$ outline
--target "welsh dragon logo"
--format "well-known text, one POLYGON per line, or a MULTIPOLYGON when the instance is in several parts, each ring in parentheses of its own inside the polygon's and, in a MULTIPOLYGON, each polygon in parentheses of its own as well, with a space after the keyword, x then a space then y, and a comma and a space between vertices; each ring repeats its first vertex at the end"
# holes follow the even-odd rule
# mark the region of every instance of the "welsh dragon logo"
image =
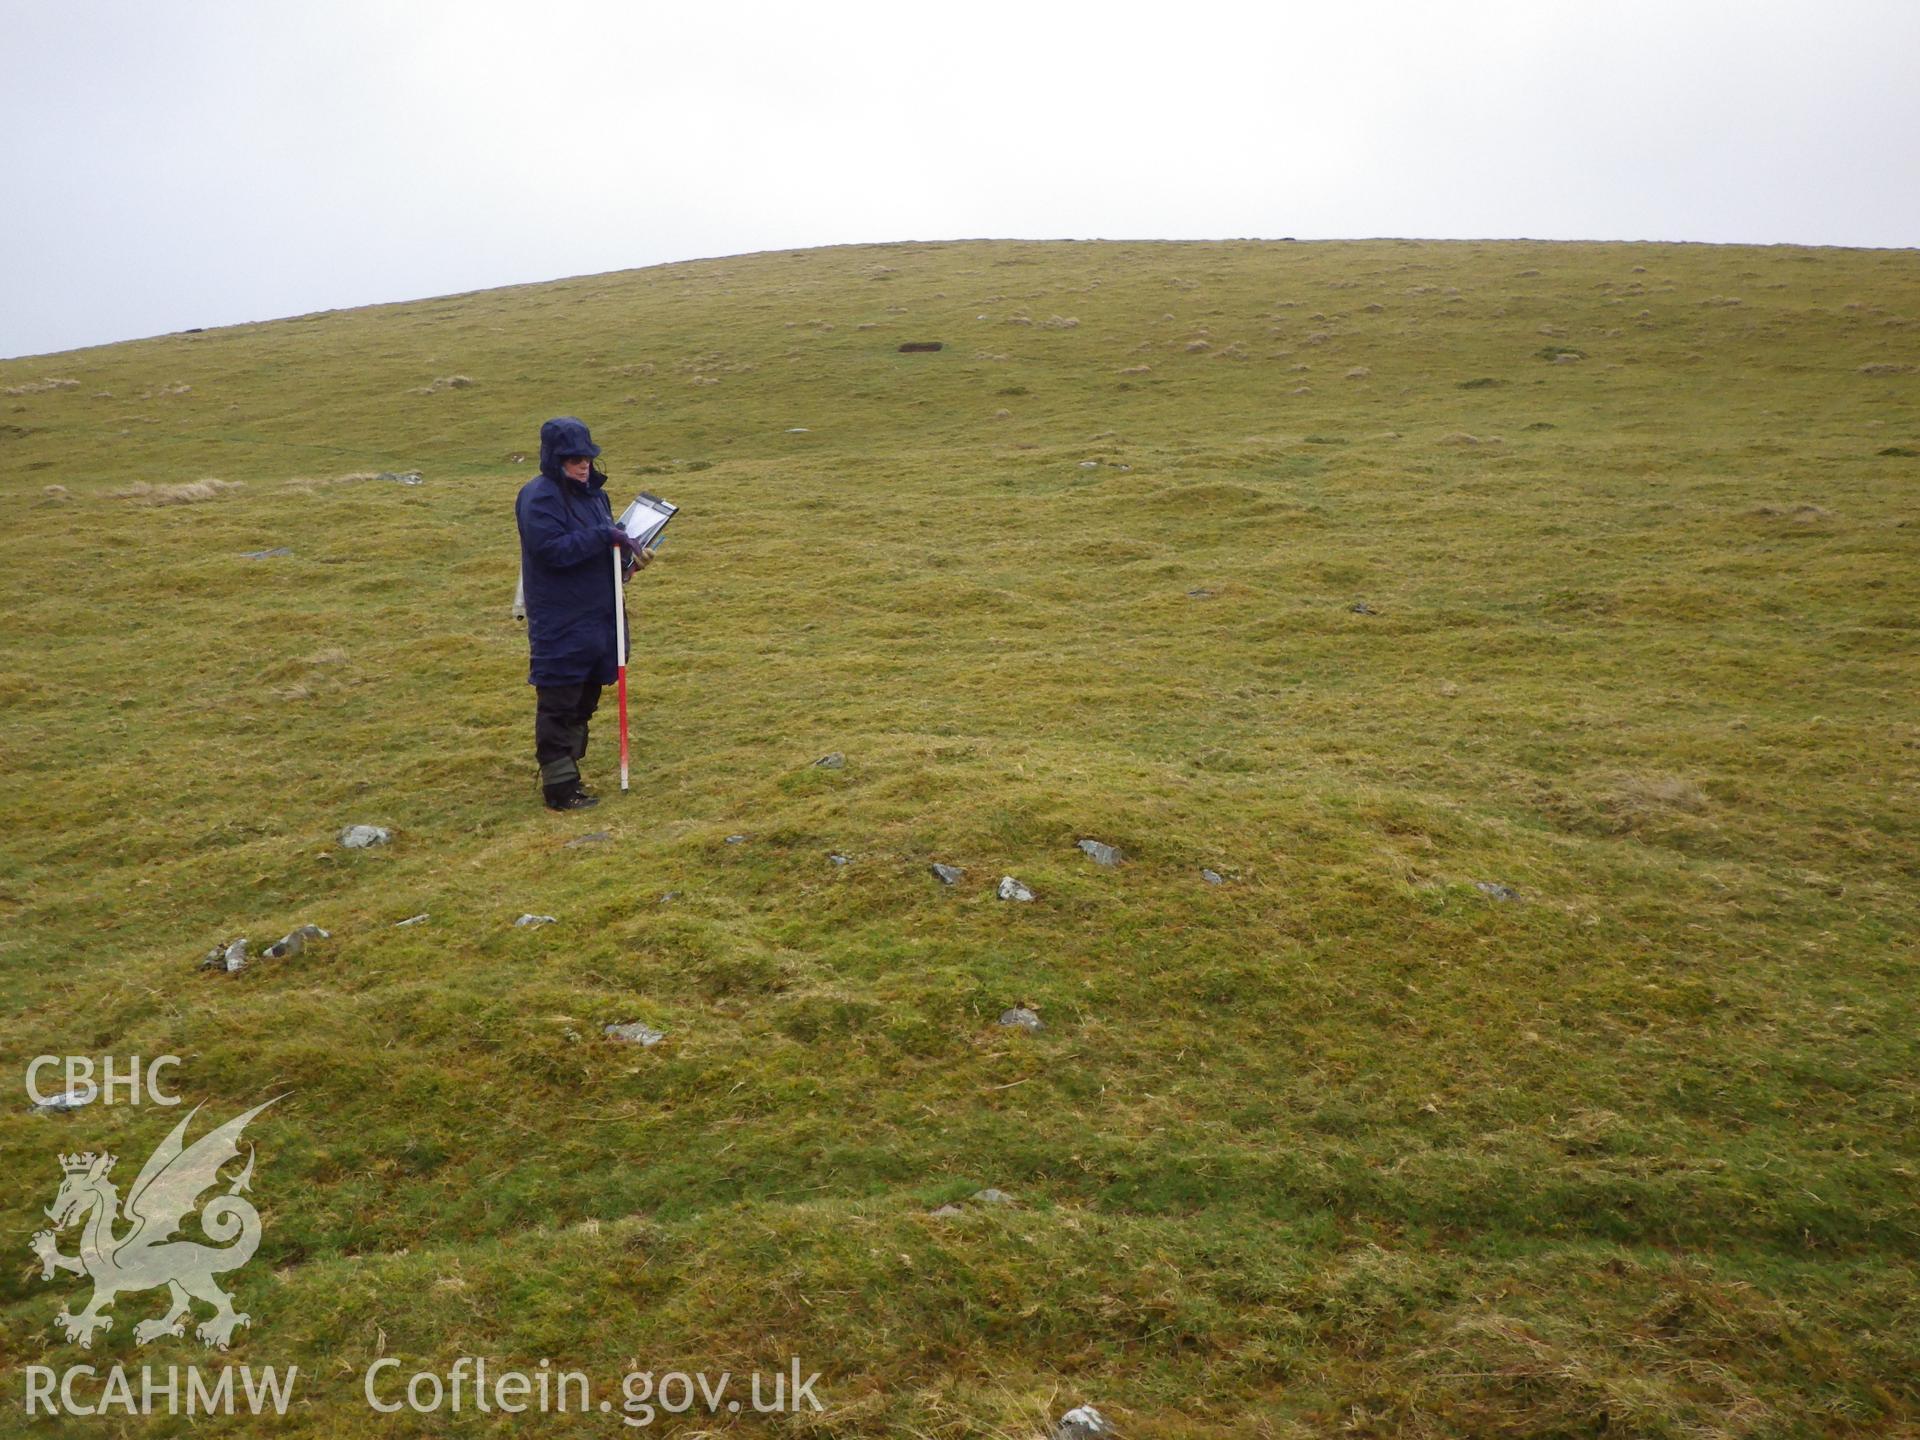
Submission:
POLYGON ((117 1160, 111 1153, 60 1155, 64 1177, 53 1204, 45 1210, 54 1228, 37 1232, 31 1243, 48 1281, 61 1269, 91 1278, 95 1287, 90 1303, 76 1316, 64 1304, 56 1320, 68 1340, 90 1348, 95 1332, 111 1328, 114 1318, 104 1312, 119 1293, 167 1286, 172 1304, 165 1315, 140 1322, 133 1331, 141 1345, 165 1335, 183 1336, 193 1298, 215 1307, 215 1315, 196 1326, 197 1338, 224 1351, 237 1327, 250 1324, 250 1315, 233 1310, 232 1297, 219 1287, 214 1277, 241 1267, 254 1255, 262 1232, 259 1214, 241 1192, 248 1190, 255 1162, 250 1144, 245 1168, 199 1211, 200 1228, 215 1244, 173 1238, 227 1164, 239 1157, 239 1139, 248 1122, 281 1097, 274 1097, 185 1146, 184 1136, 199 1107, 180 1121, 143 1166, 122 1205, 115 1185, 108 1178, 117 1160), (77 1256, 59 1253, 56 1234, 75 1222, 83 1225, 77 1256), (123 1223, 130 1226, 122 1236, 114 1232, 123 1223))

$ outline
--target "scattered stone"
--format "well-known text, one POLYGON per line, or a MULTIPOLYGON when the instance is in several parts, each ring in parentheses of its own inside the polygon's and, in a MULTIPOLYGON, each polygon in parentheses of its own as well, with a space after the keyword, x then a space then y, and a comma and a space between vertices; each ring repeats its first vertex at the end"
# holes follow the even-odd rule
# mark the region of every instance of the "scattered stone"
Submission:
POLYGON ((1365 379, 1371 376, 1371 368, 1364 366, 1354 366, 1345 373, 1345 378, 1352 380, 1365 379))
POLYGON ((601 831, 587 833, 569 840, 565 844, 564 848, 576 848, 581 846, 611 842, 613 837, 610 832, 601 831))
POLYGON ((665 1033, 654 1029, 641 1022, 609 1023, 603 1026, 603 1034, 609 1038, 650 1047, 655 1046, 666 1038, 665 1033))
POLYGON ((1209 588, 1197 587, 1185 592, 1189 597, 1201 599, 1214 598, 1217 592, 1209 588))
POLYGON ((998 1025, 1014 1028, 1021 1028, 1030 1032, 1037 1032, 1045 1028, 1044 1023, 1035 1011, 1024 1006, 1019 1006, 1003 1012, 998 1021, 998 1025))
POLYGON ((942 342, 905 342, 898 347, 898 353, 928 353, 941 351, 944 347, 942 342))
POLYGON ((835 751, 823 756, 814 762, 815 768, 832 769, 840 769, 845 767, 845 757, 843 753, 835 751))
POLYGON ((390 842, 391 832, 384 827, 356 824, 343 829, 339 837, 341 847, 350 849, 365 848, 390 842))
POLYGON ((393 928, 403 928, 426 923, 430 917, 428 913, 422 913, 394 923, 393 928))
POLYGON ((200 969, 214 969, 229 973, 237 973, 246 967, 249 941, 246 937, 240 937, 225 945, 213 947, 200 962, 200 969))
POLYGON ((1213 885, 1220 885, 1224 883, 1224 877, 1212 869, 1202 867, 1201 874, 1206 883, 1213 885))
POLYGON ((790 427, 784 432, 790 434, 799 434, 810 433, 809 427, 790 427))
POLYGON ((557 917, 546 915, 538 915, 527 913, 518 917, 514 923, 515 927, 535 927, 557 923, 557 917))
POLYGON ((375 476, 376 480, 396 483, 408 486, 416 486, 423 483, 423 474, 417 470, 406 472, 380 472, 375 476))
POLYGON ((836 852, 831 852, 828 857, 831 863, 836 866, 844 866, 850 863, 850 857, 844 854, 836 852))
POLYGON ((930 1212, 931 1216, 935 1218, 948 1218, 961 1216, 965 1213, 958 1207, 951 1204, 945 1204, 930 1212))
POLYGON ((936 862, 930 865, 930 872, 944 884, 950 886, 955 885, 965 874, 964 869, 936 862))
POLYGON ((1100 463, 1095 460, 1086 460, 1079 463, 1079 468, 1086 469, 1098 468, 1100 463))
POLYGON ((1054 1431, 1051 1440, 1111 1440, 1117 1433, 1112 1426, 1094 1406, 1088 1405, 1074 1408, 1063 1416, 1054 1431))
POLYGON ((40 1114, 65 1113, 92 1103, 97 1097, 97 1087, 71 1088, 34 1106, 33 1112, 40 1114))
POLYGON ((1496 901, 1505 902, 1518 898, 1518 892, 1508 885, 1499 882, 1477 881, 1474 887, 1496 901))
POLYGON ((1352 613, 1371 616, 1378 613, 1365 601, 1353 603, 1349 608, 1352 613))
POLYGON ((292 555, 293 551, 288 547, 281 546, 252 552, 243 552, 242 558, 260 560, 292 555))
POLYGON ((299 927, 262 952, 265 958, 278 959, 289 958, 303 953, 307 939, 329 939, 331 934, 320 927, 309 923, 299 927))
POLYGON ((971 1198, 974 1202, 989 1205, 1012 1206, 1018 1204, 1014 1197, 1009 1193, 993 1188, 986 1188, 975 1193, 971 1198))
POLYGON ((675 891, 669 891, 663 893, 659 903, 663 905, 669 904, 679 898, 679 892, 675 891))
POLYGON ((1122 852, 1117 848, 1092 839, 1082 839, 1076 842, 1078 848, 1099 865, 1111 867, 1119 864, 1122 859, 1122 852))
POLYGON ((725 844, 734 845, 744 843, 747 837, 743 834, 735 834, 725 837, 725 844))
POLYGON ((1034 898, 1034 894, 1029 888, 1011 876, 1003 876, 998 885, 997 894, 999 899, 1023 902, 1031 902, 1034 898))

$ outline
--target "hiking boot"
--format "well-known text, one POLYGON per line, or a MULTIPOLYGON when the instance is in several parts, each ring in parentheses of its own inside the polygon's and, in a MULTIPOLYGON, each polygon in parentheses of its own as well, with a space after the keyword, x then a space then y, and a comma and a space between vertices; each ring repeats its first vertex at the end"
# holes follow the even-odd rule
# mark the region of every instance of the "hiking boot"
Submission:
POLYGON ((590 808, 598 803, 598 797, 584 792, 576 782, 568 786, 552 787, 545 793, 545 804, 549 810, 560 812, 580 810, 590 808))

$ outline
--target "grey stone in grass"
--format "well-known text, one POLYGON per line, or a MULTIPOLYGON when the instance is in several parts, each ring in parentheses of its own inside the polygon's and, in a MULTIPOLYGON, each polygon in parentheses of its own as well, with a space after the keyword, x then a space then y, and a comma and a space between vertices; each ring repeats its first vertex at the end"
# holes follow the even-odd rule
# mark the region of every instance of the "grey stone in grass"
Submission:
POLYGON ((845 761, 844 753, 836 751, 823 756, 813 762, 816 768, 831 769, 844 769, 845 761))
POLYGON ((516 927, 530 928, 557 923, 557 917, 546 915, 538 915, 527 913, 518 917, 514 923, 516 927))
POLYGON ((97 1087, 82 1088, 74 1087, 32 1106, 34 1113, 41 1114, 65 1113, 92 1103, 97 1097, 97 1087))
POLYGON ((1093 1406, 1085 1405, 1069 1410, 1056 1425, 1050 1440, 1113 1440, 1117 1433, 1109 1421, 1093 1406))
POLYGON ((950 886, 954 885, 964 877, 965 872, 964 868, 951 866, 942 863, 936 862, 930 865, 930 872, 944 884, 950 886))
POLYGON ((1030 902, 1034 900, 1034 894, 1029 888, 1012 876, 1003 876, 998 885, 997 894, 999 899, 1022 902, 1030 902))
POLYGON ((1098 468, 1100 462, 1093 460, 1079 462, 1079 468, 1087 469, 1098 468))
POLYGON ((1098 864, 1109 867, 1118 865, 1123 858, 1121 850, 1096 840, 1082 839, 1077 842, 1077 847, 1098 864))
POLYGON ((243 552, 242 558, 257 560, 293 555, 291 548, 282 546, 251 552, 243 552))
POLYGON ((836 852, 831 852, 828 857, 831 863, 836 866, 844 866, 850 863, 850 857, 844 854, 836 852))
POLYGON ((1188 590, 1186 593, 1189 597, 1203 599, 1214 598, 1217 592, 1209 588, 1197 587, 1188 590))
POLYGON ((810 433, 809 427, 789 427, 784 433, 795 434, 810 433))
POLYGON ((364 848, 390 842, 391 832, 384 827, 361 824, 355 824, 347 827, 340 832, 339 843, 344 848, 364 848))
POLYGON ((1203 867, 1200 873, 1205 881, 1212 885, 1220 885, 1224 883, 1224 877, 1212 869, 1203 867))
POLYGON ((588 845, 610 842, 612 837, 610 832, 600 831, 587 833, 569 840, 565 844, 565 848, 575 848, 588 845))
POLYGON ((1378 613, 1365 601, 1353 603, 1349 608, 1352 613, 1371 616, 1378 613))
POLYGON ((744 843, 747 837, 743 834, 736 834, 725 837, 725 843, 732 845, 744 843))
POLYGON ((244 969, 247 963, 249 941, 246 937, 240 937, 223 946, 215 946, 201 960, 199 968, 220 970, 225 973, 236 973, 244 969))
POLYGON ((290 958, 303 952, 307 939, 330 939, 330 933, 316 925, 310 923, 299 927, 262 952, 265 958, 277 959, 290 958))
POLYGON ((1475 888, 1495 901, 1505 902, 1518 898, 1518 891, 1503 883, 1486 881, 1475 881, 1475 888))
POLYGON ((429 913, 422 913, 394 923, 393 928, 402 928, 419 925, 427 922, 430 918, 429 913))
POLYGON ((609 1023, 603 1026, 603 1033, 609 1038, 648 1047, 655 1046, 666 1038, 665 1034, 641 1022, 609 1023))
POLYGON ((1006 1027, 1021 1028, 1030 1032, 1037 1032, 1045 1028, 1044 1023, 1035 1011, 1024 1006, 1019 1006, 1006 1011, 999 1017, 998 1024, 1006 1027))
POLYGON ((949 1218, 961 1216, 965 1212, 960 1208, 951 1204, 944 1204, 930 1212, 931 1216, 935 1218, 949 1218))
POLYGON ((970 1198, 975 1202, 986 1205, 1011 1206, 1018 1204, 1015 1197, 1008 1193, 995 1188, 986 1188, 977 1192, 970 1198))
POLYGON ((423 483, 423 474, 418 471, 409 471, 405 472, 381 472, 376 476, 377 480, 397 483, 409 486, 416 486, 423 483))

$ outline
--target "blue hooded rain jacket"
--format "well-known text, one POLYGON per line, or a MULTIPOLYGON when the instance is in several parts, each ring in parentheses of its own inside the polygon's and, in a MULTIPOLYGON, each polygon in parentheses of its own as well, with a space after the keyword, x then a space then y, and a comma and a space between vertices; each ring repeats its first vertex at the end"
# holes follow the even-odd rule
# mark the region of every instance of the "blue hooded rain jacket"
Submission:
POLYGON ((578 684, 589 680, 608 685, 616 679, 615 596, 611 542, 613 520, 610 501, 604 490, 606 475, 595 466, 585 487, 567 478, 561 470, 562 457, 601 454, 586 425, 571 416, 548 420, 541 428, 540 472, 519 490, 516 505, 530 651, 529 683, 536 686, 578 684))

